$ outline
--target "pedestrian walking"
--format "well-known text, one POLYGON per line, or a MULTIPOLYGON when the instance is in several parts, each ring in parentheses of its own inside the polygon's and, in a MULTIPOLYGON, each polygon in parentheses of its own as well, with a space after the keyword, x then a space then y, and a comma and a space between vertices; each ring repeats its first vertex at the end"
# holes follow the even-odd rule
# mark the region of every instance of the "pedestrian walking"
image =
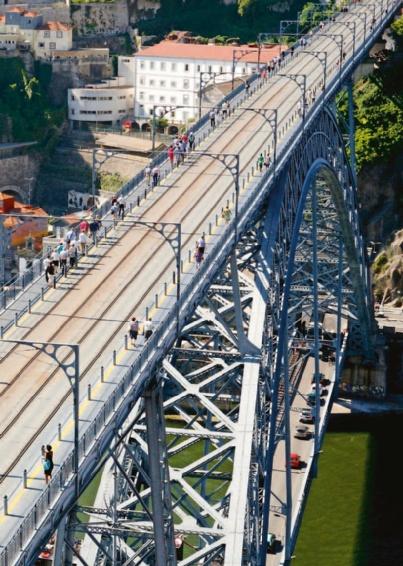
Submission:
POLYGON ((245 85, 245 87, 246 95, 249 96, 250 88, 250 84, 249 80, 246 80, 245 85))
POLYGON ((86 233, 82 232, 79 235, 79 241, 81 254, 84 256, 86 255, 88 240, 86 233))
POLYGON ((175 145, 174 150, 174 155, 175 163, 176 167, 179 167, 181 162, 181 155, 180 150, 178 146, 179 145, 175 145))
POLYGON ((148 319, 150 320, 145 320, 143 324, 143 331, 145 339, 146 342, 151 336, 153 332, 153 326, 152 319, 148 319))
POLYGON ((77 244, 75 240, 68 249, 68 253, 70 269, 75 267, 78 257, 77 248, 77 244))
POLYGON ((60 257, 58 252, 57 249, 54 249, 51 254, 51 260, 54 266, 56 271, 57 271, 59 267, 60 257))
POLYGON ((89 227, 90 233, 92 237, 94 246, 98 245, 97 244, 97 233, 100 227, 97 217, 90 222, 89 227))
POLYGON ((152 170, 152 177, 153 187, 155 187, 158 185, 160 176, 160 171, 158 167, 156 165, 152 170))
POLYGON ((182 140, 180 143, 179 149, 180 153, 181 162, 184 163, 185 159, 185 156, 187 148, 187 143, 182 140))
POLYGON ((66 248, 64 248, 60 253, 60 262, 62 275, 65 276, 67 275, 67 262, 69 254, 66 248))
POLYGON ((205 234, 204 231, 201 237, 197 242, 196 245, 199 251, 202 255, 204 257, 205 250, 206 246, 205 238, 205 234))
POLYGON ((171 167, 171 170, 173 170, 174 166, 174 159, 175 155, 174 153, 174 149, 173 145, 170 145, 167 152, 171 167))
POLYGON ((232 213, 228 205, 224 208, 222 208, 222 212, 221 215, 226 224, 228 224, 229 223, 231 219, 232 213))
POLYGON ((89 224, 86 218, 82 219, 79 225, 79 228, 80 232, 84 232, 87 233, 89 229, 89 224))
POLYGON ((268 170, 271 164, 271 159, 269 154, 267 154, 265 158, 264 165, 266 169, 267 170, 268 170))
POLYGON ((117 209, 117 206, 116 202, 112 204, 110 211, 113 220, 114 226, 116 222, 117 209))
POLYGON ((48 267, 51 263, 50 254, 43 259, 43 268, 45 275, 46 282, 48 283, 48 267))
POLYGON ((194 251, 194 258, 196 263, 196 267, 198 270, 204 258, 203 254, 201 253, 199 248, 196 243, 195 253, 194 251))
POLYGON ((136 346, 137 337, 138 339, 139 324, 136 318, 137 317, 132 317, 132 318, 129 324, 129 336, 131 340, 132 345, 136 346))
POLYGON ((261 152, 257 160, 257 167, 259 170, 259 172, 262 172, 263 167, 264 163, 264 156, 261 152))
POLYGON ((52 472, 54 467, 53 456, 53 450, 51 445, 42 445, 41 449, 43 469, 44 469, 45 481, 47 485, 52 478, 52 472))
POLYGON ((125 203, 123 199, 121 197, 118 202, 118 215, 119 219, 123 221, 124 220, 125 212, 125 203))
POLYGON ((50 261, 46 268, 45 273, 45 277, 47 282, 49 286, 53 285, 53 288, 56 288, 56 269, 52 261, 50 261))
POLYGON ((223 120, 227 118, 229 109, 229 105, 228 101, 224 101, 222 105, 222 116, 223 120))
POLYGON ((151 185, 151 167, 149 166, 148 165, 145 169, 145 177, 147 182, 147 186, 150 187, 151 185))
POLYGON ((76 234, 73 228, 70 228, 70 230, 68 230, 65 236, 65 241, 67 245, 70 245, 71 242, 75 240, 76 240, 76 234))
POLYGON ((209 115, 210 121, 210 125, 214 130, 216 123, 216 113, 214 108, 212 110, 211 108, 209 115))
POLYGON ((195 144, 195 136, 192 130, 191 132, 190 130, 189 135, 189 151, 193 151, 195 144))

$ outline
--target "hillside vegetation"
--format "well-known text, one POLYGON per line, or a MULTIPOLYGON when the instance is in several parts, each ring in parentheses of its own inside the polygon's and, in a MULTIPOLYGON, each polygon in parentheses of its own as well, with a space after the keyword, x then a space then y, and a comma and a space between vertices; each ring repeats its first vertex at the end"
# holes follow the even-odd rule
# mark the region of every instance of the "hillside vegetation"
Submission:
POLYGON ((23 62, 20 58, 0 58, 0 141, 13 142, 38 141, 40 150, 49 149, 56 139, 57 128, 63 122, 64 110, 56 109, 50 104, 47 94, 47 89, 50 78, 49 66, 37 66, 35 76, 30 76, 25 69, 23 62))
POLYGON ((226 5, 220 0, 210 0, 206 1, 194 0, 162 0, 160 9, 153 19, 139 21, 139 31, 147 35, 163 36, 173 30, 185 30, 190 31, 196 36, 213 37, 219 35, 238 38, 243 42, 255 41, 259 32, 278 32, 279 20, 295 17, 304 4, 304 0, 240 0, 236 3, 226 5))

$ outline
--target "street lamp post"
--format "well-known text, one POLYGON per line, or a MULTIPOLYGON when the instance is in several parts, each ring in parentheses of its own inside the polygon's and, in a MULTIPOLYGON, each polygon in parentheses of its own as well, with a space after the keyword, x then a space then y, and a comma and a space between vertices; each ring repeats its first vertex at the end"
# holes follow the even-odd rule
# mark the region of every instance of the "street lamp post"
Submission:
POLYGON ((223 75, 227 75, 230 73, 226 72, 219 73, 211 71, 201 71, 199 74, 199 82, 198 105, 198 115, 200 120, 201 116, 202 104, 202 99, 203 89, 207 87, 211 80, 215 83, 215 78, 223 75))
MULTIPOLYGON (((75 486, 75 493, 77 499, 79 496, 79 406, 79 383, 80 379, 79 368, 79 344, 68 344, 25 340, 9 339, 5 339, 1 338, 2 342, 29 346, 37 350, 41 353, 44 353, 53 359, 64 373, 68 380, 73 394, 74 441, 73 467, 75 486), (73 361, 65 361, 66 358, 61 359, 59 351, 67 348, 73 356, 73 361)), ((67 358, 71 357, 68 354, 67 358)))
POLYGON ((323 68, 323 90, 325 91, 326 87, 327 73, 327 58, 328 54, 327 52, 302 50, 303 51, 299 51, 299 53, 304 53, 312 56, 318 59, 321 64, 323 68))
POLYGON ((245 56, 251 53, 256 53, 257 51, 258 57, 257 63, 258 67, 258 72, 260 68, 261 48, 261 44, 258 43, 258 47, 254 49, 234 49, 232 57, 232 69, 231 74, 232 72, 231 85, 231 90, 234 90, 235 76, 235 71, 237 63, 245 56))
POLYGON ((307 78, 306 74, 278 74, 278 76, 284 77, 294 81, 302 91, 302 97, 303 101, 302 108, 302 112, 303 126, 305 126, 306 108, 306 94, 307 78))
POLYGON ((278 115, 278 109, 261 108, 247 107, 242 109, 246 111, 251 111, 263 117, 266 122, 271 128, 273 136, 273 171, 275 172, 276 168, 277 154, 277 137, 278 115))
POLYGON ((137 226, 142 226, 155 231, 162 235, 165 240, 170 246, 175 256, 176 270, 176 295, 177 317, 177 336, 179 336, 180 324, 179 316, 180 312, 181 284, 181 244, 182 232, 181 223, 169 222, 158 222, 141 220, 131 219, 126 219, 121 222, 122 225, 137 226))

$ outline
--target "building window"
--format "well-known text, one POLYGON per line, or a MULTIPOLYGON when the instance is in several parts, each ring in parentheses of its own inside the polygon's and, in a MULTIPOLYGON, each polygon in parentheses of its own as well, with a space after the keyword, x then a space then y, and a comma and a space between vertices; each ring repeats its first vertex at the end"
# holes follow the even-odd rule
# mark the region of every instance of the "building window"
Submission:
POLYGON ((176 63, 171 63, 171 69, 172 71, 176 71, 176 63))
POLYGON ((61 31, 57 31, 56 33, 56 37, 59 38, 63 38, 63 32, 61 31))
POLYGON ((119 114, 126 113, 126 110, 125 109, 121 109, 117 112, 119 112, 119 114))
POLYGON ((71 100, 74 101, 75 99, 75 97, 72 93, 71 98, 71 100))
POLYGON ((165 102, 165 96, 160 96, 159 99, 160 102, 165 102))
POLYGON ((43 48, 45 47, 45 43, 43 42, 39 42, 38 45, 39 48, 43 48))
POLYGON ((124 100, 126 99, 126 96, 122 95, 124 96, 119 96, 119 99, 124 100))
POLYGON ((112 114, 112 111, 110 110, 100 110, 98 111, 97 112, 98 115, 112 114))
POLYGON ((175 81, 171 81, 171 88, 176 88, 177 86, 177 82, 175 81))
POLYGON ((56 48, 56 43, 54 42, 50 42, 49 45, 49 49, 51 50, 55 50, 56 48))
POLYGON ((75 114, 75 110, 73 109, 71 109, 71 114, 74 115, 75 114))
POLYGON ((143 69, 144 71, 145 65, 144 61, 141 61, 140 64, 140 69, 143 69))
POLYGON ((170 99, 170 103, 172 104, 176 104, 176 98, 175 96, 171 96, 170 99))
POLYGON ((187 79, 186 78, 183 82, 183 87, 184 89, 188 89, 189 87, 189 80, 187 79))
POLYGON ((175 110, 172 110, 170 114, 171 116, 171 118, 175 118, 176 112, 175 114, 175 110))
POLYGON ((44 31, 44 38, 50 38, 50 31, 44 31))
POLYGON ((88 110, 82 110, 81 109, 80 114, 88 114, 95 115, 96 113, 96 111, 92 110, 86 111, 88 110))
POLYGON ((153 70, 155 66, 153 61, 150 61, 149 67, 152 71, 153 70))
POLYGON ((185 72, 189 71, 189 64, 185 64, 184 67, 185 72))
POLYGON ((188 105, 189 103, 189 95, 185 94, 187 95, 183 95, 183 103, 184 105, 188 105))
POLYGON ((223 73, 223 68, 221 65, 219 68, 219 73, 223 74, 221 73, 223 73))
POLYGON ((140 92, 139 94, 139 98, 140 100, 144 100, 144 92, 140 92))
POLYGON ((197 65, 197 72, 201 72, 201 65, 197 65))
POLYGON ((154 79, 150 79, 149 82, 149 86, 154 86, 155 84, 155 83, 154 79))
POLYGON ((145 84, 145 80, 144 77, 140 77, 139 82, 140 85, 144 85, 145 84))
POLYGON ((152 102, 154 101, 154 95, 150 94, 149 97, 149 101, 152 102))
POLYGON ((161 62, 160 65, 160 70, 163 71, 165 70, 165 62, 161 62))
POLYGON ((124 63, 130 63, 130 59, 121 59, 121 62, 124 63))
POLYGON ((208 67, 208 72, 212 73, 210 72, 212 72, 212 67, 210 64, 208 67))
POLYGON ((160 87, 165 87, 166 85, 166 84, 165 80, 161 80, 159 84, 160 84, 160 87))

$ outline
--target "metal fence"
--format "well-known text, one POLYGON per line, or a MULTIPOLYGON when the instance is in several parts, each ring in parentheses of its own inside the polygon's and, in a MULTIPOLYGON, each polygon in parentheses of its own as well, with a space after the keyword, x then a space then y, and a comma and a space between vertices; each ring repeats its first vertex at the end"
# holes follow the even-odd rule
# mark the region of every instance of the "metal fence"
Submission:
MULTIPOLYGON (((139 397, 152 373, 174 342, 177 311, 179 307, 180 326, 184 325, 205 292, 213 276, 228 257, 235 244, 235 217, 223 229, 220 235, 212 245, 211 251, 199 269, 192 274, 191 280, 184 288, 179 302, 167 309, 164 317, 135 360, 125 372, 109 398, 103 403, 96 416, 80 438, 79 449, 80 464, 90 451, 97 450, 98 454, 102 454, 102 435, 109 423, 115 421, 117 413, 129 396, 132 404, 134 397, 139 397)), ((73 484, 73 451, 67 457, 39 498, 17 529, 15 534, 0 554, 0 566, 11 566, 16 563, 22 565, 26 563, 23 550, 49 513, 54 513, 55 506, 65 490, 73 484)), ((256 179, 245 198, 240 199, 237 230, 241 235, 254 219, 265 198, 274 178, 274 172, 270 170, 256 179)), ((289 157, 292 145, 302 132, 303 127, 300 123, 279 150, 279 169, 283 166, 289 157)), ((136 186, 136 191, 133 196, 137 195, 137 189, 142 190, 144 185, 144 172, 141 172, 118 192, 123 196, 127 196, 136 186)), ((202 128, 207 125, 208 117, 204 116, 192 129, 199 132, 197 138, 198 143, 210 133, 210 128, 202 128)), ((245 96, 243 85, 226 98, 232 102, 232 108, 242 102, 245 96)), ((168 165, 165 154, 160 154, 152 162, 152 166, 168 165)), ((339 77, 335 76, 327 87, 329 92, 337 88, 339 77)), ((107 203, 97 211, 105 217, 109 212, 111 203, 107 203)), ((350 72, 353 61, 346 64, 344 75, 350 72)), ((383 23, 382 19, 374 31, 373 37, 379 31, 383 23)), ((368 38, 359 51, 364 51, 371 39, 368 38)), ((319 110, 320 102, 319 98, 312 114, 319 110)), ((254 90, 258 85, 258 77, 255 77, 254 90)), ((170 167, 164 170, 166 175, 170 167)))

